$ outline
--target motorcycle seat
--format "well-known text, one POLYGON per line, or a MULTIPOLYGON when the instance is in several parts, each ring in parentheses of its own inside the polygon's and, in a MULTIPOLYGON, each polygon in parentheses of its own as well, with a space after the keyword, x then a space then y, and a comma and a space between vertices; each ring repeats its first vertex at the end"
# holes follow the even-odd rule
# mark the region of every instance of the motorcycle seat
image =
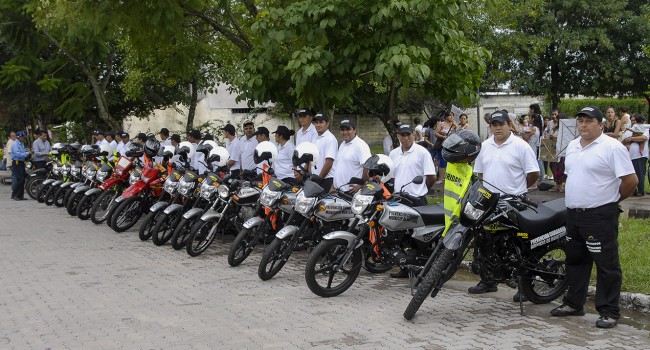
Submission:
POLYGON ((535 210, 529 209, 517 212, 517 215, 521 232, 528 234, 529 239, 534 238, 565 225, 566 221, 567 212, 564 198, 560 198, 555 200, 540 204, 535 210))
POLYGON ((443 207, 439 204, 434 204, 434 205, 414 207, 412 208, 420 214, 425 224, 425 225, 438 224, 444 223, 445 218, 444 211, 443 207))

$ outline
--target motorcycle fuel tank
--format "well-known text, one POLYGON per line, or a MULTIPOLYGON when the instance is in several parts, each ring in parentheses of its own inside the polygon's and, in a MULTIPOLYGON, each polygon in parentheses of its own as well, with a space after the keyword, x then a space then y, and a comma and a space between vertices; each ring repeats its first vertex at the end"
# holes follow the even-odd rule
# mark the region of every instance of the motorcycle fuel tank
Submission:
POLYGON ((317 209, 314 213, 315 216, 325 221, 336 221, 350 219, 354 217, 351 209, 351 205, 349 202, 342 199, 331 196, 327 196, 321 200, 316 204, 317 209))
POLYGON ((379 220, 379 224, 392 231, 411 229, 424 226, 424 223, 419 213, 406 205, 394 202, 387 202, 383 207, 383 212, 379 220))

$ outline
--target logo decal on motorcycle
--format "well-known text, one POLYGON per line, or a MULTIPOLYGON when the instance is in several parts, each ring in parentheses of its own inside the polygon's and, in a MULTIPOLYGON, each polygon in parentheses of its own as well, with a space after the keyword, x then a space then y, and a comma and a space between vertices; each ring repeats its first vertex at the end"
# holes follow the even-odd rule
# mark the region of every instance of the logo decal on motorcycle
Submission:
POLYGON ((282 187, 282 185, 279 181, 275 180, 274 179, 273 184, 277 187, 282 187))
POLYGON ((490 192, 483 188, 479 188, 478 191, 482 194, 484 198, 489 199, 491 198, 492 194, 490 192))
POLYGON ((417 223, 418 221, 419 216, 415 214, 404 213, 400 212, 390 212, 388 218, 390 220, 400 221, 405 222, 417 223))
POLYGON ((368 183, 367 185, 366 183, 366 187, 371 190, 375 189, 375 186, 372 184, 368 183))
POLYGON ((528 239, 528 233, 523 232, 519 232, 518 231, 517 236, 522 238, 524 239, 528 239))
POLYGON ((547 233, 540 236, 530 241, 531 249, 544 245, 559 239, 566 236, 566 228, 564 226, 547 233))

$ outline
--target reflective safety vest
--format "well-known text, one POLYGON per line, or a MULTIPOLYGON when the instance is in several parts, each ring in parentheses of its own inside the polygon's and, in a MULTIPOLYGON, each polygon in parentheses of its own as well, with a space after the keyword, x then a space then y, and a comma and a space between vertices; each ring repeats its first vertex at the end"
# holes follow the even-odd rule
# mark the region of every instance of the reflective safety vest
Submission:
POLYGON ((452 222, 458 219, 461 211, 461 201, 469 186, 473 172, 473 167, 466 163, 448 163, 447 165, 444 186, 444 202, 445 224, 445 234, 452 222))

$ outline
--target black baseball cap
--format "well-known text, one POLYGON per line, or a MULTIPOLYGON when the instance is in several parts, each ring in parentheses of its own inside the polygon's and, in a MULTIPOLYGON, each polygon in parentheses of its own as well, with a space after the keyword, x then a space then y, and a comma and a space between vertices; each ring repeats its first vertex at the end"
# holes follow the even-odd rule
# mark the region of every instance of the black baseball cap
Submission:
POLYGON ((122 132, 118 134, 120 135, 119 136, 122 138, 129 138, 129 134, 126 132, 122 132))
POLYGON ((161 128, 160 132, 158 133, 163 135, 168 137, 170 132, 168 128, 161 128))
POLYGON ((313 116, 314 114, 312 110, 308 108, 301 108, 303 109, 299 110, 298 114, 299 118, 301 116, 306 116, 308 115, 313 116))
POLYGON ((195 129, 191 130, 186 134, 189 136, 191 136, 196 139, 199 140, 201 139, 201 135, 199 131, 195 129))
POLYGON ((492 113, 490 117, 490 123, 494 121, 501 123, 508 123, 509 117, 507 112, 501 111, 497 111, 493 113, 492 113))
POLYGON ((402 124, 398 127, 398 131, 401 135, 401 133, 412 133, 413 131, 413 130, 409 124, 402 124))
POLYGON ((101 135, 105 136, 105 133, 101 130, 96 130, 92 133, 95 135, 101 135))
POLYGON ((285 139, 289 139, 295 132, 287 127, 283 125, 281 125, 277 127, 276 131, 272 132, 282 135, 285 139))
POLYGON ((576 113, 575 117, 582 116, 580 115, 598 119, 599 121, 603 119, 604 117, 603 113, 602 112, 598 107, 592 105, 588 105, 590 106, 583 107, 580 111, 576 113))
POLYGON ((267 136, 268 137, 270 136, 270 132, 269 132, 268 128, 264 127, 258 127, 256 132, 253 135, 255 136, 260 135, 262 134, 267 136))
POLYGON ((172 134, 174 135, 171 135, 170 139, 178 143, 182 142, 181 141, 180 135, 176 134, 172 134))
POLYGON ((254 125, 253 121, 249 120, 245 120, 247 121, 244 121, 243 125, 244 127, 248 125, 254 125))
POLYGON ((143 142, 145 142, 147 139, 147 135, 144 133, 138 133, 136 137, 138 139, 142 141, 143 142))
POLYGON ((356 125, 354 121, 351 119, 345 119, 341 121, 340 126, 341 127, 348 127, 356 129, 356 125))
POLYGON ((235 135, 235 127, 231 124, 226 124, 225 126, 220 129, 226 131, 230 134, 233 135, 235 135))
POLYGON ((326 114, 322 113, 319 113, 314 116, 313 120, 318 121, 322 121, 329 122, 329 118, 326 114))

